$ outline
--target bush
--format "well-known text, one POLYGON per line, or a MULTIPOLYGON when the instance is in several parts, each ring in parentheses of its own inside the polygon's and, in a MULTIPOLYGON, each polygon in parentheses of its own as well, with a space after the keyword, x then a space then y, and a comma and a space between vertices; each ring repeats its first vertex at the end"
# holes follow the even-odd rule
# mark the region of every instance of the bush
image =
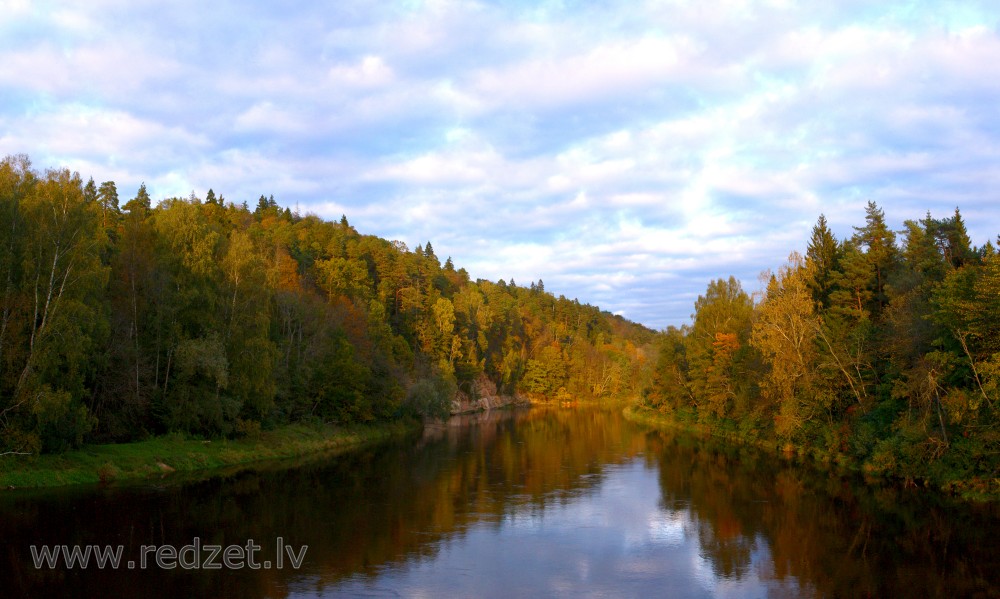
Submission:
POLYGON ((100 483, 109 483, 115 480, 121 473, 120 469, 114 464, 110 462, 106 462, 101 466, 99 467, 97 472, 100 483))
POLYGON ((254 440, 259 439, 261 432, 261 424, 258 420, 237 418, 235 426, 235 435, 238 437, 254 440))
POLYGON ((420 416, 435 418, 447 418, 451 411, 451 404, 457 389, 455 383, 442 377, 433 377, 419 380, 409 390, 406 400, 406 406, 420 416))
POLYGON ((37 420, 37 430, 39 431, 43 452, 61 452, 71 449, 79 448, 83 442, 84 436, 90 433, 96 425, 96 419, 89 414, 86 407, 74 401, 69 392, 61 390, 53 390, 46 384, 38 392, 32 410, 37 420))

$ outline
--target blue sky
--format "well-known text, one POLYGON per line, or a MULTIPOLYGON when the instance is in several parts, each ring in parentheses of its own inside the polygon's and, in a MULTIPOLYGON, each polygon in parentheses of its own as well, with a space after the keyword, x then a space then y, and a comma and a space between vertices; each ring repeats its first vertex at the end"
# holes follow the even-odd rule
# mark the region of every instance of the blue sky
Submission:
POLYGON ((143 180, 154 198, 205 194, 209 188, 236 202, 273 194, 278 203, 335 220, 343 213, 359 231, 416 245, 427 241, 476 278, 544 281, 547 290, 596 305, 655 328, 688 323, 695 299, 713 278, 736 275, 750 292, 759 289, 758 273, 781 265, 792 250, 803 251, 812 226, 823 212, 840 238, 863 223, 865 203, 876 200, 894 228, 925 215, 948 216, 960 206, 976 246, 1000 234, 1000 10, 993 2, 723 1, 484 2, 453 0, 390 2, 134 2, 98 0, 83 3, 0 0, 0 155, 27 153, 37 168, 67 167, 97 181, 114 180, 123 199, 131 198, 143 180))

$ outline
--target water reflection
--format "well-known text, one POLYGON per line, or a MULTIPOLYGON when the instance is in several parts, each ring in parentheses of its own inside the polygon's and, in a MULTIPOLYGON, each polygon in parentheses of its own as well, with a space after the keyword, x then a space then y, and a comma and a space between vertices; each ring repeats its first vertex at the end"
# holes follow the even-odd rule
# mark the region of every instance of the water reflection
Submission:
POLYGON ((752 451, 725 450, 701 440, 635 428, 613 411, 581 409, 498 412, 428 429, 422 437, 281 470, 239 473, 206 481, 157 487, 141 486, 0 495, 0 584, 6 596, 76 595, 221 596, 595 596, 754 597, 769 596, 988 596, 997 594, 1000 562, 995 509, 950 503, 937 496, 893 488, 871 488, 837 476, 813 472, 752 451), (142 544, 189 544, 195 536, 205 543, 245 545, 249 538, 263 546, 261 559, 273 558, 275 539, 309 547, 301 569, 180 570, 35 570, 28 549, 29 544, 122 544, 133 558, 142 544))
POLYGON ((649 435, 651 451, 659 455, 659 473, 665 510, 688 514, 696 522, 700 548, 716 579, 729 580, 755 575, 767 584, 770 595, 842 597, 941 596, 997 596, 1000 592, 1000 546, 997 535, 1000 517, 995 506, 972 506, 925 491, 888 486, 869 486, 854 478, 810 470, 749 450, 723 449, 706 442, 661 433, 649 435))

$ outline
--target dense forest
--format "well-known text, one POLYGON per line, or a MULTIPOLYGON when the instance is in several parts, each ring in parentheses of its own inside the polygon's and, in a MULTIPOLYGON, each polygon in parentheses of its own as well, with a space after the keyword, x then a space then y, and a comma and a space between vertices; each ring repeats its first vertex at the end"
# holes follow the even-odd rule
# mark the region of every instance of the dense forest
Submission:
POLYGON ((837 240, 822 215, 813 229, 804 257, 795 253, 775 272, 762 275, 762 291, 752 298, 734 278, 714 280, 696 302, 692 325, 665 330, 653 378, 639 403, 677 421, 691 423, 742 439, 772 442, 825 459, 863 465, 868 471, 945 484, 958 480, 981 490, 996 486, 1000 472, 1000 257, 991 242, 974 248, 958 208, 950 217, 906 221, 901 232, 892 231, 878 205, 869 201, 864 222, 848 239, 837 240))
POLYGON ((94 183, 64 169, 37 173, 26 156, 11 156, 0 163, 0 453, 56 452, 93 442, 125 442, 172 431, 199 437, 239 436, 293 422, 357 423, 447 413, 458 391, 473 397, 487 384, 502 393, 553 399, 638 397, 639 405, 669 418, 747 440, 772 442, 826 459, 864 465, 868 471, 989 488, 1000 478, 1000 257, 991 242, 974 248, 958 209, 951 217, 908 220, 895 232, 873 201, 853 235, 839 241, 820 215, 803 257, 795 252, 776 272, 762 275, 760 292, 750 295, 735 278, 715 280, 697 301, 691 324, 657 333, 594 307, 548 293, 540 280, 524 287, 509 281, 474 280, 448 257, 442 265, 430 242, 414 247, 357 232, 343 216, 338 223, 295 213, 262 194, 253 209, 208 191, 205 197, 167 198, 154 205, 143 184, 129 200, 120 202, 115 182, 94 183))
POLYGON ((442 264, 429 241, 410 250, 404 243, 358 233, 345 217, 331 223, 313 215, 300 216, 262 194, 252 210, 246 202, 232 203, 210 189, 205 197, 167 198, 154 205, 143 184, 131 199, 121 200, 113 180, 97 184, 67 170, 34 171, 27 157, 19 154, 0 163, 0 452, 32 453, 61 451, 88 442, 125 442, 170 431, 202 437, 236 436, 292 422, 357 423, 397 418, 407 414, 446 415, 458 390, 474 396, 485 379, 502 392, 554 399, 637 395, 644 383, 641 373, 656 333, 598 308, 546 292, 541 280, 525 288, 510 281, 473 280, 449 258, 442 264))

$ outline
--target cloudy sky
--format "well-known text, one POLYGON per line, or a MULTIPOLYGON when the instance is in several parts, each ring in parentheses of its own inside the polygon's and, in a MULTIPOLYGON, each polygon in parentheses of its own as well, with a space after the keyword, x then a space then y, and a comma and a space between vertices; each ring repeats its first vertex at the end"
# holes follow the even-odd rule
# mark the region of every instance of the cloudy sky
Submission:
POLYGON ((174 0, 169 2, 0 0, 0 155, 28 153, 37 169, 65 166, 97 181, 114 180, 124 201, 145 181, 154 199, 214 191, 237 203, 273 194, 279 204, 334 220, 345 214, 357 230, 416 245, 431 240, 438 256, 450 256, 474 278, 544 281, 547 290, 604 308, 655 328, 688 323, 695 299, 713 278, 735 275, 753 292, 761 269, 779 267, 793 250, 803 251, 812 225, 823 212, 840 238, 863 222, 865 203, 874 199, 897 230, 905 219, 950 215, 958 205, 978 246, 1000 234, 1000 10, 994 2, 720 0, 495 2, 474 0, 289 2, 174 0))

